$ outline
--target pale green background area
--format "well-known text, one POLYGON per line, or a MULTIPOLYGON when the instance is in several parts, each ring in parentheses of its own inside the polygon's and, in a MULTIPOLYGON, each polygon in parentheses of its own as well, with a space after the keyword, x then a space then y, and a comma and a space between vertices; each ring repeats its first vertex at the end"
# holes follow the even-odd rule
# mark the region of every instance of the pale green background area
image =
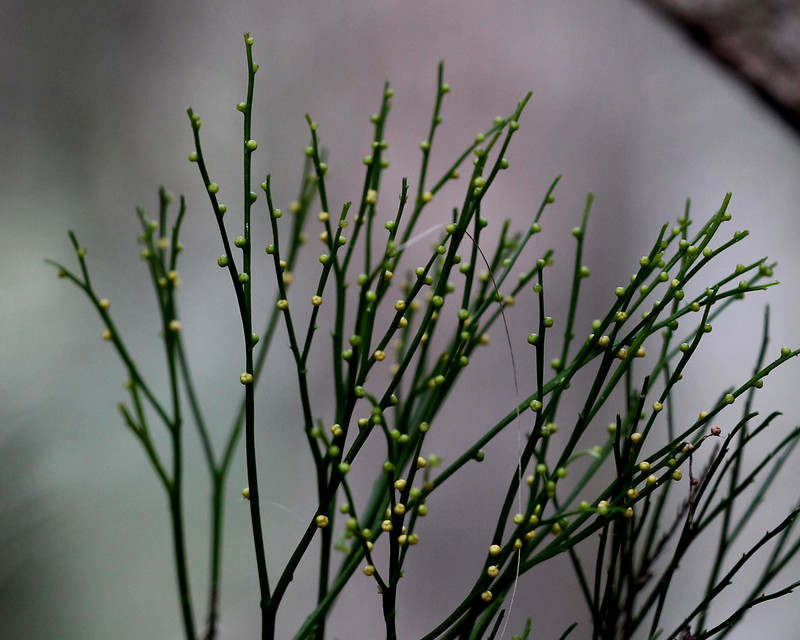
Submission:
MULTIPOLYGON (((75 264, 65 231, 72 228, 87 248, 96 288, 112 300, 113 313, 143 368, 153 380, 164 379, 153 303, 136 243, 135 204, 155 213, 158 185, 188 194, 182 263, 181 316, 209 419, 225 429, 239 390, 241 363, 233 295, 214 259, 221 250, 196 170, 186 160, 192 139, 185 110, 190 105, 201 114, 207 161, 233 213, 240 199, 240 116, 233 107, 245 97, 244 30, 255 36, 257 174, 271 173, 276 204, 285 208, 296 192, 307 132, 303 113, 311 113, 330 152, 331 201, 339 203, 358 196, 371 134, 368 116, 378 108, 383 82, 389 80, 396 93, 387 131, 391 169, 384 181, 388 219, 402 175, 416 179, 419 141, 426 135, 440 58, 453 90, 446 100, 433 164, 440 169, 498 114, 508 114, 529 89, 534 90, 489 213, 494 230, 509 215, 524 227, 554 175, 563 174, 556 205, 542 223, 562 274, 570 268, 574 243, 568 230, 577 224, 587 190, 596 192, 586 259, 593 272, 581 318, 588 331, 591 299, 606 307, 614 287, 627 279, 662 223, 678 217, 689 195, 698 219, 712 214, 727 191, 733 191, 731 228, 752 230, 739 262, 768 256, 779 261, 780 287, 759 296, 718 323, 681 393, 679 410, 693 417, 726 387, 745 380, 755 357, 764 303, 773 305, 772 350, 796 345, 800 282, 797 250, 800 142, 738 86, 635 2, 583 0, 463 2, 116 2, 4 2, 0 8, 0 498, 0 638, 84 640, 180 637, 165 499, 135 440, 124 428, 114 405, 124 398, 122 370, 84 298, 42 262, 47 257, 75 264)), ((478 571, 517 445, 512 433, 487 453, 486 467, 474 466, 435 496, 403 584, 398 624, 403 638, 417 638, 458 601, 459 587, 478 571)), ((280 333, 271 362, 275 373, 265 380, 260 439, 267 537, 282 562, 313 509, 310 460, 303 447, 291 364, 280 333)), ((504 337, 496 333, 492 352, 476 362, 432 433, 432 446, 452 458, 461 434, 477 433, 495 422, 515 398, 504 337)), ((258 600, 246 505, 237 498, 245 476, 241 460, 230 475, 221 638, 256 637, 258 600)), ((514 601, 508 637, 532 614, 539 638, 553 638, 587 614, 564 565, 528 575, 514 601)), ((380 638, 380 609, 373 582, 357 578, 330 619, 331 638, 380 638)), ((188 463, 189 542, 198 619, 203 616, 206 484, 199 462, 188 463)), ((751 614, 733 637, 792 638, 800 620, 796 600, 769 604, 751 614)), ((797 363, 768 378, 758 407, 785 411, 776 431, 798 422, 797 363)), ((315 589, 314 577, 299 571, 279 624, 283 638, 303 619, 315 589)), ((520 389, 531 388, 524 337, 532 328, 532 301, 523 299, 509 323, 520 359, 520 389)), ((796 499, 796 473, 770 494, 755 533, 768 529, 796 499)), ((699 583, 683 573, 685 603, 672 601, 674 621, 691 605, 699 583)), ((311 287, 317 270, 297 274, 297 296, 311 287)), ((453 203, 443 203, 429 226, 445 220, 453 203)), ((315 378, 323 385, 328 371, 320 361, 315 378)), ((267 240, 263 224, 255 230, 261 245, 267 240)), ((331 414, 322 394, 318 411, 331 414)), ((200 459, 194 440, 189 458, 200 459)), ((585 624, 572 637, 587 637, 585 624)))

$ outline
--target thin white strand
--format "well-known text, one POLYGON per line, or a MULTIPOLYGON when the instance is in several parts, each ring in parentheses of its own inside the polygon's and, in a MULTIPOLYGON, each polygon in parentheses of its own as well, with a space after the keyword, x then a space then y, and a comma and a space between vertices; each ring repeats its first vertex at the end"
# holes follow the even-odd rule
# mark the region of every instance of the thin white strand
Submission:
MULTIPOLYGON (((507 343, 509 350, 514 382, 516 416, 517 434, 517 469, 518 481, 517 498, 518 512, 522 514, 522 499, 521 495, 522 479, 522 431, 520 409, 520 398, 515 358, 509 329, 504 310, 503 301, 499 301, 501 316, 503 322, 507 343)), ((500 634, 500 640, 504 637, 510 620, 510 615, 513 607, 521 570, 521 550, 517 550, 517 555, 515 579, 513 585, 504 622, 500 634)), ((500 292, 487 259, 482 250, 471 234, 465 231, 465 233, 475 245, 487 267, 496 294, 500 292)))
POLYGON ((414 236, 408 240, 404 243, 396 247, 397 251, 400 251, 416 243, 420 240, 429 235, 440 228, 443 224, 439 223, 420 233, 414 236))

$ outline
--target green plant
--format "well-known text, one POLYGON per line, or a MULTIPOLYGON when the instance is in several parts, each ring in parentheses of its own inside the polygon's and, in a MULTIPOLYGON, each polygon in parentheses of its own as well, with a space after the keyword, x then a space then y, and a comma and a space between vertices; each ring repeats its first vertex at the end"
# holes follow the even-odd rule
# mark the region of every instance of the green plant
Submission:
POLYGON ((199 638, 185 542, 183 465, 185 422, 191 421, 201 442, 211 483, 208 623, 201 637, 216 638, 219 615, 223 510, 231 461, 244 434, 250 511, 261 602, 262 639, 275 638, 276 619, 295 572, 314 542, 320 547, 318 595, 295 638, 324 638, 327 615, 353 576, 362 573, 375 582, 388 640, 404 636, 395 615, 406 560, 423 534, 428 498, 467 465, 483 460, 483 448, 505 430, 517 431, 520 451, 507 467, 508 481, 483 563, 476 562, 474 583, 463 586, 463 600, 425 638, 503 638, 505 612, 518 581, 530 570, 563 553, 569 556, 597 638, 701 638, 724 635, 751 606, 789 591, 800 583, 764 593, 800 544, 791 538, 798 505, 731 565, 727 556, 800 437, 800 428, 791 429, 770 455, 747 467, 743 455, 776 417, 759 418, 751 403, 767 374, 800 352, 786 348, 769 360, 767 322, 758 363, 746 382, 725 390, 688 424, 672 407, 675 390, 716 317, 737 300, 775 284, 766 258, 737 266, 715 282, 704 281, 707 265, 739 246, 747 231, 719 241, 731 194, 705 224, 694 232, 688 206, 675 227, 663 226, 629 281, 609 295, 608 307, 585 331, 575 324, 582 283, 590 274, 582 259, 592 195, 573 234, 577 243, 566 317, 557 320, 547 315, 545 282, 554 252, 537 247, 543 213, 553 201, 556 177, 526 229, 512 233, 508 222, 492 240, 482 210, 485 197, 508 165, 505 154, 530 96, 480 134, 439 178, 431 179, 427 168, 447 86, 440 65, 435 105, 415 190, 403 179, 398 205, 379 204, 386 146, 384 131, 393 91, 384 89, 359 199, 339 206, 329 201, 317 123, 307 117, 311 136, 300 193, 286 215, 273 205, 270 175, 261 183, 264 205, 253 190, 252 159, 258 145, 251 137, 254 86, 253 39, 245 34, 248 80, 246 99, 236 107, 243 115, 243 199, 240 235, 234 237, 202 150, 199 115, 188 110, 195 146, 189 157, 198 167, 224 247, 217 264, 228 272, 240 314, 243 348, 242 401, 217 451, 190 372, 177 307, 179 239, 186 208, 183 198, 173 223, 169 219, 170 196, 162 188, 157 219, 140 210, 142 252, 157 298, 169 381, 167 402, 146 382, 110 315, 110 303, 92 288, 84 247, 69 233, 81 270, 76 273, 55 262, 60 274, 80 287, 94 305, 128 374, 129 401, 119 407, 124 421, 142 445, 169 499, 180 606, 186 639, 199 638), (275 426, 255 412, 255 398, 273 340, 278 330, 287 334, 296 369, 303 430, 313 464, 318 504, 285 567, 271 576, 267 569, 268 544, 263 535, 255 436, 269 437, 275 426), (439 427, 437 416, 491 327, 498 325, 507 338, 509 365, 514 371, 516 403, 498 410, 498 420, 448 464, 426 450, 426 435, 439 427), (697 543, 716 547, 704 595, 675 629, 663 629, 664 605, 682 558, 697 543), (462 200, 449 221, 434 229, 436 241, 424 265, 407 265, 406 250, 418 237, 419 216, 462 171, 467 175, 462 200), (775 543, 749 596, 723 620, 705 624, 709 606, 744 564, 773 539, 775 543), (506 315, 519 296, 533 296, 539 312, 527 341, 536 367, 533 380, 519 379, 506 315), (318 203, 324 253, 314 256, 319 273, 314 295, 305 301, 289 294, 292 274, 306 242, 306 229, 313 203, 318 203), (323 327, 331 336, 330 379, 335 406, 319 406, 308 376, 309 357, 323 327), (266 246, 274 300, 259 337, 254 331, 253 297, 267 289, 265 268, 258 268, 251 233, 252 225, 269 225, 273 240, 266 246), (377 471, 371 491, 361 492, 347 481, 351 467, 372 464, 377 471), (740 420, 724 431, 714 421, 734 404, 743 408, 740 420), (155 416, 171 436, 167 453, 158 448, 150 425, 155 416), (382 459, 363 456, 367 440, 384 439, 382 459), (719 444, 697 471, 697 450, 709 439, 719 444), (584 378, 590 382, 577 398, 569 396, 570 385, 584 378), (734 508, 751 485, 756 493, 743 511, 734 508), (578 554, 579 546, 594 548, 594 562, 578 554), (568 396, 577 416, 562 409, 568 396), (682 503, 677 519, 669 508, 682 503), (394 344, 395 363, 386 362, 394 344))

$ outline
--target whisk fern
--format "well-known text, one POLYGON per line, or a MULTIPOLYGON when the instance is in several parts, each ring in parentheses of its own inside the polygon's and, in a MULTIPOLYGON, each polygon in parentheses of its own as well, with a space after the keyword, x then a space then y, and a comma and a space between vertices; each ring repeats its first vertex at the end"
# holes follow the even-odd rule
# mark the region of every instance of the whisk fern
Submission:
MULTIPOLYGON (((155 219, 140 209, 142 254, 156 297, 168 377, 167 389, 157 390, 145 379, 112 315, 112 304, 92 287, 86 250, 70 231, 79 270, 51 263, 90 299, 125 370, 129 398, 119 406, 123 422, 138 439, 169 500, 180 611, 186 640, 218 637, 224 508, 231 465, 244 438, 253 551, 260 596, 261 638, 273 640, 285 601, 308 611, 295 639, 326 638, 328 615, 352 580, 372 580, 387 639, 410 638, 396 612, 404 597, 402 577, 417 544, 450 544, 426 537, 427 499, 466 467, 484 460, 484 449, 505 430, 518 430, 519 456, 508 461, 506 492, 498 502, 483 558, 472 558, 473 582, 460 585, 461 602, 440 612, 440 620, 423 638, 498 638, 504 635, 511 592, 530 570, 565 554, 574 567, 576 596, 584 601, 594 638, 721 638, 752 606, 787 593, 799 583, 771 587, 800 545, 794 531, 796 505, 736 559, 727 557, 799 440, 800 428, 791 429, 754 468, 743 463, 745 449, 773 428, 776 412, 763 418, 753 409, 755 393, 770 373, 800 352, 769 347, 767 314, 758 362, 739 384, 725 389, 688 423, 677 414, 673 396, 718 316, 771 285, 774 265, 765 258, 733 265, 726 276, 709 282, 707 265, 740 258, 747 231, 728 232, 730 193, 702 225, 692 219, 689 204, 674 226, 663 225, 643 252, 630 280, 608 291, 590 326, 582 326, 578 314, 584 282, 591 275, 583 254, 594 196, 590 195, 577 228, 564 318, 549 315, 565 288, 556 286, 547 215, 560 179, 556 176, 522 229, 490 229, 494 213, 485 196, 503 185, 508 150, 530 99, 530 93, 475 137, 443 173, 432 176, 430 160, 449 89, 440 64, 431 120, 415 178, 404 178, 397 190, 384 183, 388 142, 384 135, 394 93, 387 83, 372 119, 373 141, 364 160, 364 178, 347 203, 332 202, 321 141, 326 127, 307 117, 309 140, 298 197, 283 209, 275 206, 270 175, 256 173, 259 144, 251 137, 257 64, 253 62, 253 38, 245 34, 247 85, 242 103, 242 206, 235 216, 220 199, 230 186, 214 182, 212 164, 202 151, 200 115, 188 109, 194 147, 188 157, 197 167, 221 244, 217 265, 228 273, 241 331, 239 406, 221 440, 207 423, 192 373, 178 310, 180 232, 189 217, 182 197, 176 215, 163 187, 155 219), (306 524, 287 560, 276 558, 262 526, 262 480, 255 440, 274 437, 276 424, 256 411, 256 397, 271 385, 268 359, 277 335, 287 336, 297 382, 297 402, 317 506, 302 515, 306 524), (493 348, 514 368, 516 391, 513 406, 494 406, 497 418, 472 442, 453 432, 460 453, 446 462, 429 449, 429 433, 452 428, 438 417, 478 349, 493 348), (201 563, 186 553, 183 478, 185 443, 190 434, 199 439, 211 486, 208 518, 211 535, 204 630, 199 631, 188 569, 201 563), (688 550, 699 543, 712 559, 703 596, 675 628, 666 628, 665 603, 688 550), (725 618, 712 617, 709 606, 744 565, 757 561, 762 570, 749 593, 725 618), (304 563, 317 563, 317 598, 307 603, 291 596, 292 577, 304 563), (518 299, 529 299, 537 309, 524 344, 506 322, 518 299), (327 388, 318 388, 308 372, 320 343, 329 351, 327 388), (291 285, 300 259, 317 275, 312 296, 295 294, 291 285), (356 465, 377 470, 371 488, 350 483, 348 474, 356 465), (514 360, 521 341, 534 365, 534 376, 519 377, 514 360), (413 264, 406 249, 421 240, 433 243, 427 259, 413 264), (453 213, 433 230, 419 229, 423 214, 444 211, 453 213), (485 346, 493 328, 507 336, 507 345, 485 346), (269 244, 254 247, 254 227, 269 231, 269 244), (165 448, 152 435, 158 421, 169 435, 165 448), (260 317, 256 299, 271 295, 267 317, 260 317), (573 381, 588 374, 591 382, 584 391, 571 390, 573 381), (323 250, 314 252, 307 237, 317 234, 323 250), (366 443, 383 442, 380 459, 366 443), (749 487, 748 508, 736 510, 749 487), (452 185, 462 185, 459 198, 450 196, 452 185)), ((564 636, 584 625, 566 619, 564 636)), ((521 637, 536 629, 530 619, 521 637)))

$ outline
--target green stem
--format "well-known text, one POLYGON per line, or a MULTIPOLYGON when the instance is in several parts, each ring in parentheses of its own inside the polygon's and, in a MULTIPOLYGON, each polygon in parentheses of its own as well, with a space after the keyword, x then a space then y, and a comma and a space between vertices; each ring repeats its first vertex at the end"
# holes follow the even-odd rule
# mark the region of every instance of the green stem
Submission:
POLYGON ((244 204, 244 225, 243 268, 241 275, 246 277, 242 286, 243 294, 240 298, 240 306, 244 335, 245 357, 245 370, 251 381, 245 385, 245 443, 251 522, 261 600, 262 618, 262 640, 271 640, 274 636, 274 619, 267 614, 267 604, 270 594, 263 529, 261 520, 255 435, 254 373, 251 291, 252 287, 251 258, 250 213, 254 197, 251 191, 251 154, 255 149, 251 144, 251 126, 254 80, 258 67, 253 63, 252 52, 253 40, 247 32, 245 37, 248 69, 248 86, 244 114, 243 148, 244 158, 243 178, 244 204))
MULTIPOLYGON (((182 507, 182 482, 177 474, 170 493, 170 509, 172 525, 176 567, 178 582, 180 605, 185 635, 188 640, 196 640, 194 617, 191 599, 185 548, 185 540, 182 507)), ((180 463, 181 454, 180 448, 175 448, 175 463, 180 463)))

